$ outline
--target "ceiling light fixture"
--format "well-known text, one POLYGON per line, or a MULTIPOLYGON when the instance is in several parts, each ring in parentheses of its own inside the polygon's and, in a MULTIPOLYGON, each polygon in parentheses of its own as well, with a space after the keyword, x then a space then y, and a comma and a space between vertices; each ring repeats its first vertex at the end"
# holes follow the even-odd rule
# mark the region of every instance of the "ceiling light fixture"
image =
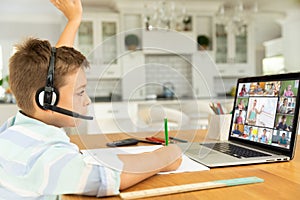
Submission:
POLYGON ((177 9, 176 6, 175 2, 171 1, 153 1, 155 2, 151 2, 145 3, 144 8, 145 9, 144 13, 144 17, 145 25, 147 30, 152 30, 156 28, 169 29, 180 31, 190 31, 191 29, 191 16, 186 15, 186 8, 181 6, 181 9, 177 9))
POLYGON ((216 15, 216 22, 217 24, 221 24, 225 26, 225 31, 228 32, 232 32, 236 34, 236 35, 240 35, 245 34, 246 30, 246 26, 251 22, 252 18, 253 15, 258 12, 258 7, 257 2, 246 4, 241 1, 235 4, 229 3, 228 3, 221 5, 216 15))

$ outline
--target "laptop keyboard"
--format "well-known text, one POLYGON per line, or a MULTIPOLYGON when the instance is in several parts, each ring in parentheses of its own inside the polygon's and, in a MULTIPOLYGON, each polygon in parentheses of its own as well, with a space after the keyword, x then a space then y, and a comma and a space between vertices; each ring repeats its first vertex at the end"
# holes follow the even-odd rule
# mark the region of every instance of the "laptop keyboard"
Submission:
POLYGON ((220 152, 233 156, 239 158, 245 158, 256 157, 271 156, 271 155, 263 153, 253 150, 245 148, 235 145, 228 143, 203 143, 205 144, 200 144, 202 145, 220 152))

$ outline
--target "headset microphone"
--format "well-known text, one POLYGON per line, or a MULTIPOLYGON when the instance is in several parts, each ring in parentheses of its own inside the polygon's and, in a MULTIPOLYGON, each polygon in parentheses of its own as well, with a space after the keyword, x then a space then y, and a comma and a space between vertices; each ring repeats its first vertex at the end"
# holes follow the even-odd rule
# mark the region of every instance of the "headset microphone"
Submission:
POLYGON ((60 113, 66 115, 76 118, 79 118, 87 120, 93 120, 93 117, 92 116, 88 116, 82 115, 78 113, 62 108, 56 106, 48 105, 50 104, 46 104, 42 107, 44 107, 44 109, 52 110, 52 111, 60 113))

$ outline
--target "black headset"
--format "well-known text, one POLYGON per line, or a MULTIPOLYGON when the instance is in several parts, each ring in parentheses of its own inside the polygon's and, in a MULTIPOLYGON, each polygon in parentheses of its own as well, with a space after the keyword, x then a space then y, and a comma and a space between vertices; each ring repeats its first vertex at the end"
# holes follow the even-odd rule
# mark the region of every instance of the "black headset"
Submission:
POLYGON ((54 72, 55 64, 56 52, 56 48, 52 46, 51 50, 51 54, 48 72, 47 76, 46 85, 45 87, 41 88, 36 92, 35 99, 38 106, 42 109, 46 110, 50 110, 66 115, 76 118, 79 118, 88 120, 92 120, 93 118, 92 116, 88 116, 82 115, 78 113, 62 108, 56 106, 59 100, 59 94, 58 90, 54 87, 54 72))

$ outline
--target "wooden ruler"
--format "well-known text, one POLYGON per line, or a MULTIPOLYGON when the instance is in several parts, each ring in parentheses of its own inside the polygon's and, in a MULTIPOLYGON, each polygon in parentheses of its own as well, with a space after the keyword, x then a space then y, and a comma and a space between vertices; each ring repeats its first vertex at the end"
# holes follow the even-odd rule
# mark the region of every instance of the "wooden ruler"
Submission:
POLYGON ((202 190, 207 189, 224 187, 240 185, 246 184, 259 183, 264 181, 264 180, 257 177, 244 177, 246 178, 241 178, 222 180, 206 182, 197 183, 180 185, 172 186, 143 190, 130 192, 126 192, 120 193, 120 197, 123 199, 135 199, 149 197, 164 195, 170 194, 187 192, 191 191, 202 190))

